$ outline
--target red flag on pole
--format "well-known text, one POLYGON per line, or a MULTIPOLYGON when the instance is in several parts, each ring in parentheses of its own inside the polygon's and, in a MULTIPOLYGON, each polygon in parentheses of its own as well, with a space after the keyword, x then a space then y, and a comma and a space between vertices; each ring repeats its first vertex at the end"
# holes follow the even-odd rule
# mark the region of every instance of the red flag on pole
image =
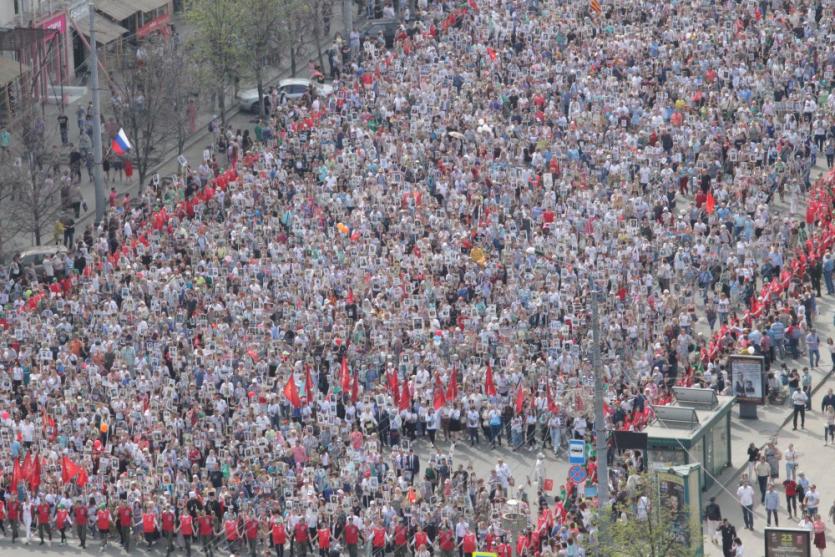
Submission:
POLYGON ((353 382, 351 390, 351 400, 352 404, 356 404, 358 400, 358 395, 359 383, 358 372, 359 371, 355 370, 353 376, 353 382))
POLYGON ((33 470, 33 465, 32 460, 31 451, 27 452, 27 453, 21 466, 21 479, 28 483, 31 478, 33 470))
POLYGON ((492 366, 488 363, 486 371, 485 384, 485 393, 488 397, 496 395, 496 389, 493 377, 493 373, 492 366))
POLYGON ((397 372, 395 371, 387 372, 387 378, 389 387, 392 394, 392 399, 397 406, 399 402, 399 390, 397 372))
POLYGON ((291 374, 285 386, 283 391, 285 396, 294 408, 300 408, 302 404, 296 384, 293 375, 291 374))
POLYGON ((88 475, 85 469, 79 466, 79 471, 76 479, 76 483, 78 487, 84 487, 88 481, 88 475))
POLYGON ((402 385, 402 389, 401 394, 399 400, 399 406, 398 406, 400 410, 406 410, 410 408, 411 404, 411 395, 409 389, 409 381, 405 380, 402 385))
POLYGON ((712 215, 715 210, 715 199, 711 190, 707 194, 705 205, 706 212, 712 215))
POLYGON ((351 378, 349 372, 347 360, 347 356, 343 354, 341 365, 341 386, 343 393, 347 393, 350 389, 351 378))
POLYGON ((57 428, 55 420, 47 413, 45 404, 42 408, 42 428, 43 432, 49 430, 49 440, 54 441, 57 437, 57 428))
POLYGON ((517 390, 515 402, 515 409, 517 414, 521 414, 524 407, 525 395, 523 386, 522 387, 521 381, 517 387, 517 390))
POLYGON ((314 387, 310 371, 310 366, 305 364, 305 388, 308 405, 312 403, 314 398, 314 387))
POLYGON ((446 403, 444 395, 444 388, 441 379, 440 374, 436 374, 434 389, 433 405, 436 411, 443 407, 446 403))
POLYGON ((34 458, 33 468, 30 480, 29 479, 30 488, 33 492, 37 491, 40 484, 41 478, 41 468, 40 457, 36 455, 34 458))
POLYGON ((20 464, 19 458, 15 458, 13 465, 13 471, 11 483, 11 490, 16 497, 17 487, 19 482, 23 479, 20 464))
POLYGON ((546 393, 547 407, 549 412, 553 414, 557 414, 559 412, 559 408, 554 401, 551 395, 550 388, 546 382, 546 387, 545 389, 546 393))
POLYGON ((447 387, 446 396, 446 400, 452 402, 456 400, 458 395, 457 376, 457 370, 453 368, 450 375, 447 387))

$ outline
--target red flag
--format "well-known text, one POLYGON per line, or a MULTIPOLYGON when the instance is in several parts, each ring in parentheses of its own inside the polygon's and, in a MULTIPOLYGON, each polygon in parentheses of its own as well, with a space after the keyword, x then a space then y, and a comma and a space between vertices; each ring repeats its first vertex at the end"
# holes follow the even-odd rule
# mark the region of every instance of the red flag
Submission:
POLYGON ((548 384, 546 384, 546 390, 545 388, 546 393, 547 407, 549 412, 553 414, 557 414, 559 412, 559 408, 554 401, 551 395, 550 389, 548 384))
POLYGON ((436 374, 434 390, 433 404, 436 411, 443 407, 446 403, 444 395, 444 388, 441 379, 440 374, 436 374))
POLYGON ((259 357, 257 352, 253 349, 248 349, 246 353, 251 359, 254 364, 257 364, 259 361, 259 357))
POLYGON ((712 215, 715 210, 715 199, 711 191, 709 191, 706 198, 705 207, 707 213, 712 215))
POLYGON ((37 491, 40 484, 41 478, 41 459, 37 454, 34 458, 33 468, 30 480, 29 479, 30 488, 33 492, 37 491))
POLYGON ((79 466, 79 471, 76 479, 76 483, 78 487, 84 487, 88 481, 88 475, 85 469, 79 466))
POLYGON ((402 387, 402 391, 399 400, 399 410, 406 410, 410 408, 411 404, 411 394, 409 390, 409 380, 404 380, 402 387))
POLYGON ((387 372, 387 378, 389 387, 392 394, 392 398, 395 404, 397 405, 399 401, 399 394, 398 377, 396 371, 387 372))
POLYGON ((310 365, 305 365, 305 388, 307 400, 308 404, 312 403, 314 396, 314 387, 310 371, 310 365))
POLYGON ((353 304, 354 302, 354 297, 353 292, 351 288, 349 288, 347 294, 346 298, 346 302, 349 304, 353 304))
POLYGON ((479 7, 475 0, 467 0, 467 3, 470 8, 475 11, 479 11, 479 7))
POLYGON ((486 371, 485 384, 485 393, 488 397, 496 395, 496 389, 493 377, 493 371, 491 365, 488 363, 486 371))
POLYGON ((447 387, 446 400, 452 402, 456 400, 458 395, 457 376, 457 371, 454 367, 451 372, 447 387))
POLYGON ((497 56, 497 52, 493 48, 489 47, 487 47, 486 51, 491 61, 495 61, 497 56))
POLYGON ((46 406, 43 406, 42 411, 42 429, 44 432, 48 429, 50 429, 49 440, 54 441, 57 437, 57 428, 55 420, 50 416, 48 414, 46 410, 46 406))
POLYGON ((343 393, 347 393, 350 389, 351 378, 348 367, 347 358, 345 355, 343 355, 341 365, 341 386, 343 393))
POLYGON ((356 404, 358 400, 358 395, 359 383, 358 372, 356 369, 354 372, 352 388, 351 389, 351 400, 352 404, 356 404))
POLYGON ((285 396, 294 408, 300 408, 302 404, 296 384, 293 375, 291 374, 285 386, 283 391, 285 396))
POLYGON ((17 486, 19 482, 23 480, 22 475, 19 458, 15 458, 13 466, 13 471, 11 483, 11 489, 14 495, 17 491, 17 486))
POLYGON ((520 381, 520 383, 517 388, 515 403, 516 414, 521 414, 524 407, 525 395, 524 389, 520 381))
POLYGON ((33 470, 31 451, 27 453, 21 466, 21 479, 27 482, 29 482, 31 478, 33 470))
POLYGON ((78 472, 77 467, 66 455, 63 454, 61 463, 62 477, 62 481, 64 484, 69 483, 78 472))

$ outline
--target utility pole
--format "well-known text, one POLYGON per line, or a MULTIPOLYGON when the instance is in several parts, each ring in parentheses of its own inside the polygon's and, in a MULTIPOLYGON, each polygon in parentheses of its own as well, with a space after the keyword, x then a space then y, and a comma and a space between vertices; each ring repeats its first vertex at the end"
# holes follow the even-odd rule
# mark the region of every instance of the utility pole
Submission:
POLYGON ((90 31, 90 71, 92 92, 93 114, 92 132, 94 165, 93 170, 95 189, 95 223, 97 227, 104 218, 106 200, 105 196, 102 172, 102 142, 100 101, 99 94, 98 67, 97 49, 94 24, 95 18, 95 7, 94 3, 88 3, 90 31))
MULTIPOLYGON (((604 396, 603 370, 601 365, 600 350, 601 343, 599 326, 598 301, 600 293, 592 275, 589 279, 590 300, 592 319, 592 342, 591 351, 592 369, 594 376, 594 425, 597 461, 599 510, 604 511, 609 503, 607 452, 608 454, 608 436, 605 421, 605 415, 603 406, 604 396)), ((609 517, 604 515, 598 521, 600 540, 605 540, 609 517)))

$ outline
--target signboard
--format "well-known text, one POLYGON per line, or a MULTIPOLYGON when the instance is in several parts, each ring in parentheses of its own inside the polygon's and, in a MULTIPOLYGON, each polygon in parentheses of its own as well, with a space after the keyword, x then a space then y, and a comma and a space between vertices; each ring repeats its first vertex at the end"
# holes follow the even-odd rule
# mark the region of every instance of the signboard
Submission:
POLYGON ((730 373, 730 380, 733 387, 732 393, 738 401, 764 405, 764 383, 765 379, 764 370, 764 360, 763 356, 729 355, 728 360, 728 366, 730 373))
POLYGON ((474 557, 497 557, 497 553, 491 552, 473 552, 472 555, 474 557))
POLYGON ((811 553, 811 532, 805 529, 793 528, 771 528, 767 527, 764 534, 765 552, 765 557, 810 557, 811 553))
POLYGON ((586 480, 587 475, 586 470, 582 466, 578 465, 574 465, 569 468, 568 476, 573 482, 578 484, 586 480))
POLYGON ((569 440, 569 464, 574 465, 586 465, 585 444, 583 440, 569 440))

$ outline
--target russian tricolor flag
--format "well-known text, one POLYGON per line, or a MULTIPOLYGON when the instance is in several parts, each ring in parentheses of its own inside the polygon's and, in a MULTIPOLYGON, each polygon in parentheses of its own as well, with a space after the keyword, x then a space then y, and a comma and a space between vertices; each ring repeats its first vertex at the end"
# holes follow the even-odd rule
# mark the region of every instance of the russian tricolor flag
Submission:
POLYGON ((127 136, 121 127, 116 135, 112 140, 111 147, 113 152, 117 155, 123 155, 127 153, 132 147, 129 141, 127 136))

